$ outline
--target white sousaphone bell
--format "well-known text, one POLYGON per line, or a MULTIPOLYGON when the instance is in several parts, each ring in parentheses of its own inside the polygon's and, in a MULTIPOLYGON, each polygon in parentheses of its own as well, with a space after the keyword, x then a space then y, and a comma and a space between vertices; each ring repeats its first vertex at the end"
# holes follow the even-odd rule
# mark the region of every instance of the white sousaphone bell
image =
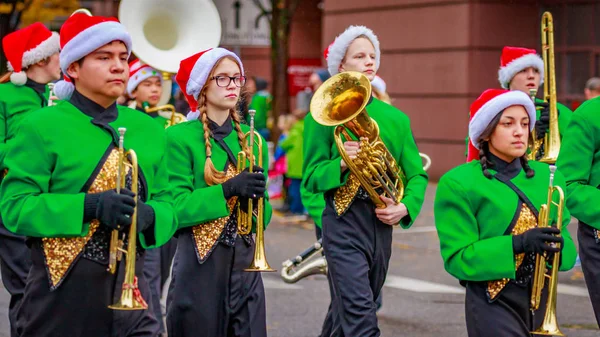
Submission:
POLYGON ((170 96, 172 84, 170 79, 171 75, 178 72, 180 61, 200 51, 218 46, 221 38, 221 21, 217 9, 211 0, 196 0, 192 1, 182 0, 121 0, 119 8, 119 19, 129 32, 132 37, 133 45, 133 53, 143 62, 163 72, 163 92, 159 105, 167 104, 170 96))

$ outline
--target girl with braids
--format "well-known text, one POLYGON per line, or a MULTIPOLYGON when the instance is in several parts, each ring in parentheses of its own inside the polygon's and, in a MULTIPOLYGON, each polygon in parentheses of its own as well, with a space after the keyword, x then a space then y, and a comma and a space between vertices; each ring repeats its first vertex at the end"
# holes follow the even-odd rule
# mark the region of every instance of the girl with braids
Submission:
MULTIPOLYGON (((445 269, 466 287, 466 323, 469 336, 531 336, 530 332, 539 326, 545 309, 545 300, 536 312, 530 311, 531 284, 535 263, 536 254, 549 253, 549 258, 553 257, 552 253, 562 251, 559 270, 568 270, 573 267, 576 255, 575 246, 567 228, 571 218, 566 206, 563 210, 562 232, 554 227, 538 227, 538 212, 541 205, 547 203, 550 170, 547 164, 526 159, 527 145, 536 120, 535 105, 524 92, 491 89, 484 92, 471 106, 469 129, 469 162, 451 170, 442 177, 438 185, 434 207, 435 218, 445 269)), ((557 170, 553 184, 565 188, 565 178, 557 170)), ((555 226, 556 212, 550 212, 551 223, 555 226)))
MULTIPOLYGON (((169 291, 167 307, 167 319, 168 335, 172 337, 197 336, 266 336, 266 313, 264 289, 260 273, 243 271, 251 265, 254 253, 254 241, 251 235, 237 234, 237 213, 235 208, 238 201, 246 205, 249 199, 265 198, 264 223, 255 225, 266 226, 272 215, 266 192, 266 170, 255 166, 255 173, 237 171, 237 155, 241 150, 250 155, 250 148, 243 140, 244 134, 249 131, 249 126, 240 124, 240 115, 236 108, 245 79, 243 65, 235 54, 223 48, 214 48, 196 54, 182 61, 176 79, 193 111, 188 116, 189 122, 176 125, 167 129, 169 175, 174 195, 174 205, 179 220, 178 245, 173 264, 172 280, 169 291)), ((268 153, 266 143, 263 139, 263 162, 268 164, 268 153)), ((258 157, 259 149, 254 145, 254 156, 258 157)))

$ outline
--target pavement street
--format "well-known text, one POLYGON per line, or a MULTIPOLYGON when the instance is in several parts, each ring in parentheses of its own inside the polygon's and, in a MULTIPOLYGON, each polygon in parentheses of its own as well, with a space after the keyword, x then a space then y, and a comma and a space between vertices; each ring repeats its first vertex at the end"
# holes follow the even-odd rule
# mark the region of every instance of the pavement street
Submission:
MULTIPOLYGON (((466 337, 464 306, 464 290, 455 279, 445 272, 439 252, 439 245, 433 219, 433 201, 436 185, 430 183, 423 209, 414 226, 408 230, 397 229, 394 234, 393 253, 388 276, 383 292, 383 306, 378 314, 382 336, 398 336, 427 337, 431 336, 466 337)), ((266 233, 267 258, 272 267, 278 269, 278 273, 263 273, 267 297, 268 332, 270 337, 317 337, 329 303, 329 292, 325 276, 319 275, 309 277, 291 285, 283 282, 279 275, 282 261, 297 255, 315 241, 314 226, 307 223, 290 223, 289 218, 276 214, 266 233)), ((579 268, 561 274, 559 278, 558 319, 564 333, 570 337, 596 337, 600 335, 594 317, 584 281, 578 274, 579 268)), ((4 290, 0 288, 0 337, 9 337, 7 317, 8 297, 4 290)), ((572 222, 570 232, 575 237, 576 223, 572 222)))

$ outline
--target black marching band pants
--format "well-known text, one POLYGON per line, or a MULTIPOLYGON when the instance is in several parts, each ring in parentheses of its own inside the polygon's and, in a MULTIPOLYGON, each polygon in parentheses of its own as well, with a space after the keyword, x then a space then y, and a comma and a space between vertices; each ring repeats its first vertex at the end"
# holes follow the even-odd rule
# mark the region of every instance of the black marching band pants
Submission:
POLYGON ((373 337, 380 336, 376 314, 377 307, 376 300, 380 293, 385 281, 391 255, 391 247, 393 231, 393 227, 382 222, 377 218, 374 211, 375 207, 371 201, 356 198, 345 213, 341 216, 337 216, 333 204, 333 195, 330 191, 326 196, 326 205, 323 215, 323 245, 328 264, 330 280, 333 294, 331 316, 332 324, 330 337, 373 337))
POLYGON ((167 328, 169 337, 266 337, 266 308, 264 288, 260 272, 247 272, 243 270, 249 267, 254 255, 254 244, 248 245, 241 237, 237 236, 234 248, 220 243, 219 242, 207 260, 200 264, 196 255, 194 239, 189 231, 179 234, 177 241, 177 250, 174 257, 172 276, 167 302, 167 328))
POLYGON ((579 251, 582 269, 597 323, 600 325, 600 241, 597 237, 596 229, 580 221, 578 228, 578 233, 579 251))

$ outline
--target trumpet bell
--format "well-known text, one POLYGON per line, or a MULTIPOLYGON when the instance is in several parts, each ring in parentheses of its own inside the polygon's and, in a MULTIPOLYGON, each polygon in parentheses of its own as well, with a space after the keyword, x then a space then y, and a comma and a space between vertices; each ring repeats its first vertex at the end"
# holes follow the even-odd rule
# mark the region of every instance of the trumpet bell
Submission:
POLYGON ((202 50, 218 46, 221 38, 221 22, 219 14, 213 2, 209 0, 197 0, 193 1, 179 0, 122 0, 119 9, 119 18, 121 22, 127 29, 135 42, 133 46, 133 52, 139 59, 155 68, 168 73, 177 73, 180 61, 202 50))

